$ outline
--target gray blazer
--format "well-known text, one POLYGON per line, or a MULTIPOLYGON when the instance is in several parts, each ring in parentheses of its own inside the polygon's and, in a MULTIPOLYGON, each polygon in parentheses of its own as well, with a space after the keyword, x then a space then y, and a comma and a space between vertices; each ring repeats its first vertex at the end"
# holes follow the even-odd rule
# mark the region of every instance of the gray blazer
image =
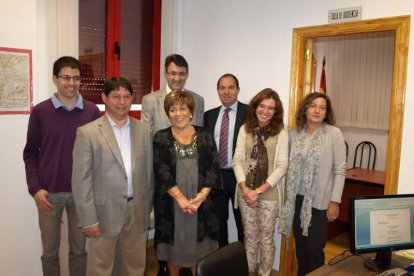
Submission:
MULTIPOLYGON (((172 125, 171 124, 164 110, 164 101, 167 94, 166 88, 165 87, 162 89, 146 95, 142 99, 142 105, 141 120, 149 124, 153 135, 159 130, 164 129, 172 125)), ((186 90, 187 92, 191 92, 194 99, 195 107, 192 124, 199 126, 203 126, 204 102, 204 98, 192 91, 186 90)))
MULTIPOLYGON (((72 189, 81 227, 91 226, 99 222, 100 228, 103 235, 109 237, 119 234, 123 225, 127 211, 127 177, 120 150, 112 128, 106 115, 90 123, 78 128, 73 153, 72 189)), ((148 231, 153 196, 152 139, 148 125, 130 117, 131 145, 131 161, 133 192, 133 200, 136 223, 140 232, 148 231)))

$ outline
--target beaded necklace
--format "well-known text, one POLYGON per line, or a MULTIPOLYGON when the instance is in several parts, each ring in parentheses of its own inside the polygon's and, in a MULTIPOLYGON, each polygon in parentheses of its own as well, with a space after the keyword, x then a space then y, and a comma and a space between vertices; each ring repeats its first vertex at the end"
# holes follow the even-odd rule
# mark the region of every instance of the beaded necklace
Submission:
POLYGON ((195 135, 191 144, 189 145, 183 145, 179 144, 175 139, 174 142, 174 146, 175 150, 180 157, 186 157, 186 156, 190 157, 197 153, 198 149, 196 141, 197 137, 197 135, 195 135))

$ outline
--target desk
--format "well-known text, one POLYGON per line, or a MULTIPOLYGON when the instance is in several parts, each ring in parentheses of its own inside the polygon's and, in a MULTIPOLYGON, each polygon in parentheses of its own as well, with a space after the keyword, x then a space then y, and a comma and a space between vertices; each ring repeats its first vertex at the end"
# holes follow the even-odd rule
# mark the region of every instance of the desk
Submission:
POLYGON ((350 216, 349 205, 349 201, 350 197, 354 196, 377 195, 384 195, 385 172, 360 168, 353 168, 346 171, 346 177, 340 205, 339 216, 334 222, 330 224, 328 235, 328 240, 332 238, 341 233, 349 230, 350 216))
POLYGON ((372 170, 359 168, 353 168, 346 171, 346 178, 343 191, 340 208, 340 213, 338 219, 340 222, 350 223, 349 201, 350 197, 354 196, 377 195, 384 195, 385 172, 381 171, 372 170))
POLYGON ((385 180, 385 172, 383 171, 372 170, 360 168, 353 168, 346 171, 346 180, 355 181, 365 183, 375 184, 379 185, 384 186, 385 180))
MULTIPOLYGON (((325 275, 334 276, 342 276, 347 275, 360 276, 366 276, 377 275, 378 273, 370 270, 364 266, 364 258, 369 258, 375 256, 375 254, 371 254, 353 255, 348 251, 344 256, 351 256, 333 265, 327 264, 308 274, 310 276, 327 276, 325 275)), ((412 260, 395 254, 393 252, 392 259, 392 263, 397 263, 399 267, 406 267, 412 263, 412 260)), ((338 256, 338 260, 340 259, 338 256)))

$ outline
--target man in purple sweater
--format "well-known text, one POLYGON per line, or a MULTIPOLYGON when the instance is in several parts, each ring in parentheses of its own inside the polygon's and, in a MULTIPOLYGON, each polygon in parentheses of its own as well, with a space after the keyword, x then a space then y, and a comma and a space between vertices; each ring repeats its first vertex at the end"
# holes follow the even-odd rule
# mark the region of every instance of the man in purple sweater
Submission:
POLYGON ((78 227, 78 220, 71 188, 72 162, 72 154, 77 128, 98 118, 100 113, 96 105, 83 99, 79 92, 81 80, 81 66, 79 61, 73 57, 65 56, 56 60, 53 67, 53 79, 58 91, 50 98, 40 103, 33 108, 29 120, 26 145, 23 151, 28 189, 35 201, 38 210, 43 252, 41 256, 43 275, 48 276, 56 276, 60 275, 59 251, 62 215, 64 209, 66 209, 68 224, 69 256, 69 269, 70 275, 82 276, 86 274, 86 262, 85 237, 78 227))

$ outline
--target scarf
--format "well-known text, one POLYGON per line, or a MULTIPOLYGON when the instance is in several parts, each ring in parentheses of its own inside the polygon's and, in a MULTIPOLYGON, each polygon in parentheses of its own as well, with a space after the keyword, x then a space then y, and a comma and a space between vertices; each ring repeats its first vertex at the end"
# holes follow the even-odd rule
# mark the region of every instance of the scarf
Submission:
POLYGON ((268 159, 267 152, 265 144, 265 140, 269 137, 270 133, 270 126, 266 126, 268 127, 262 128, 257 127, 253 132, 253 140, 254 144, 253 147, 252 152, 248 161, 248 165, 246 179, 246 184, 248 188, 252 190, 262 185, 266 180, 268 176, 268 159))
POLYGON ((292 146, 289 158, 289 165, 287 175, 287 197, 285 206, 282 208, 281 217, 281 222, 279 228, 279 232, 286 235, 287 237, 286 241, 289 242, 291 230, 295 209, 296 196, 298 192, 301 181, 305 186, 305 194, 300 214, 300 218, 302 231, 302 235, 308 236, 308 229, 310 225, 311 217, 312 201, 314 197, 317 183, 318 181, 318 172, 317 167, 319 164, 320 154, 322 150, 323 143, 326 132, 326 124, 324 124, 313 133, 305 160, 303 160, 302 153, 305 144, 306 133, 304 129, 300 130, 296 130, 296 135, 292 140, 292 146), (304 166, 302 175, 302 165, 304 166))

